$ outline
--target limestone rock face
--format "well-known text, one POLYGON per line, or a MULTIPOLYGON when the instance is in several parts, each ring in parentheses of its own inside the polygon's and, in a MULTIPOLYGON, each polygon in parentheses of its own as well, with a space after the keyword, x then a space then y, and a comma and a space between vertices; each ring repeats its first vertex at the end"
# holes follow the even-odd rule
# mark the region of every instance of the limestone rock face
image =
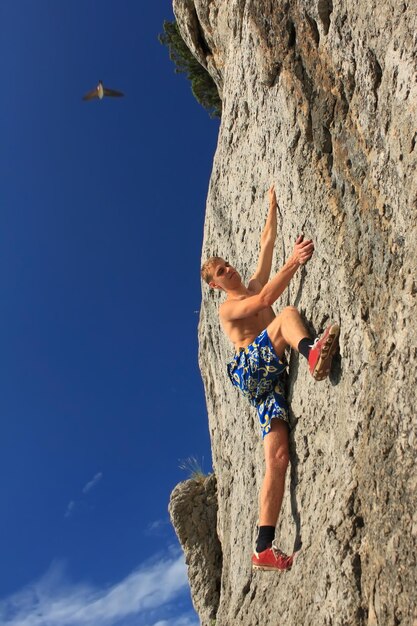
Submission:
MULTIPOLYGON (((291 353, 288 395, 292 410, 291 463, 282 512, 277 527, 278 544, 287 553, 303 545, 293 570, 284 574, 251 571, 250 563, 263 469, 263 453, 254 411, 228 381, 225 364, 234 354, 219 325, 217 311, 222 296, 203 290, 199 335, 200 364, 205 386, 218 499, 217 532, 222 547, 221 590, 218 604, 213 608, 217 626, 337 625, 384 626, 416 624, 417 483, 416 460, 417 274, 416 253, 417 231, 417 5, 415 0, 358 1, 348 0, 174 0, 174 11, 186 42, 216 80, 223 102, 222 119, 207 201, 202 259, 215 254, 228 259, 247 280, 255 269, 261 232, 267 213, 269 184, 275 183, 279 205, 279 227, 273 271, 277 271, 290 253, 298 233, 314 238, 316 253, 305 269, 299 272, 276 305, 276 311, 289 304, 298 306, 312 331, 320 332, 330 319, 341 324, 340 353, 328 382, 315 383, 309 376, 304 358, 291 353)), ((201 566, 188 555, 190 577, 201 566)), ((203 626, 211 625, 206 613, 200 613, 203 626)))
POLYGON ((204 623, 209 624, 215 619, 219 603, 221 574, 222 568, 222 553, 216 529, 217 515, 217 499, 216 478, 214 474, 202 479, 190 479, 181 483, 176 487, 171 495, 169 510, 171 520, 186 555, 186 562, 188 566, 190 587, 195 608, 204 623))

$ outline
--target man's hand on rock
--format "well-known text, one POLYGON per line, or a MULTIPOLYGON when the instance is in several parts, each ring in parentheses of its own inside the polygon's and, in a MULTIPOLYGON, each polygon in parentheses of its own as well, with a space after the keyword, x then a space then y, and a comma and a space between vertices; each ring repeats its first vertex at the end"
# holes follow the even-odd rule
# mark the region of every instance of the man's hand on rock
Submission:
POLYGON ((299 235, 296 240, 292 256, 298 264, 303 265, 310 259, 313 254, 314 250, 314 245, 312 240, 304 240, 304 235, 299 235))

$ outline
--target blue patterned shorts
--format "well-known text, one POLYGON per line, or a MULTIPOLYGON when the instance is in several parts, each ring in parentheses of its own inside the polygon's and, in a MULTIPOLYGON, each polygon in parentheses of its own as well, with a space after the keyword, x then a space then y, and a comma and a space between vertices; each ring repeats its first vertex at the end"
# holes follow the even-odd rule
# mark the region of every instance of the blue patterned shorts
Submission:
POLYGON ((288 405, 284 394, 283 381, 283 376, 286 366, 277 356, 265 328, 253 342, 239 352, 227 366, 229 376, 234 386, 238 387, 251 404, 256 407, 260 423, 263 439, 271 429, 271 420, 275 418, 281 419, 289 424, 289 418, 288 405))

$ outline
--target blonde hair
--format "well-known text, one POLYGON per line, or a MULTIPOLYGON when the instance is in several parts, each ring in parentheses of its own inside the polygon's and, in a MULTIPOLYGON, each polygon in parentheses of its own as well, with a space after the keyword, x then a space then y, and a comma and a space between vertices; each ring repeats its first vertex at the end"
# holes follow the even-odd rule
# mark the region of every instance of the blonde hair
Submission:
POLYGON ((209 258, 209 259, 205 261, 201 269, 201 276, 204 281, 208 284, 210 283, 213 278, 213 266, 217 263, 221 261, 222 261, 222 257, 214 256, 209 258))

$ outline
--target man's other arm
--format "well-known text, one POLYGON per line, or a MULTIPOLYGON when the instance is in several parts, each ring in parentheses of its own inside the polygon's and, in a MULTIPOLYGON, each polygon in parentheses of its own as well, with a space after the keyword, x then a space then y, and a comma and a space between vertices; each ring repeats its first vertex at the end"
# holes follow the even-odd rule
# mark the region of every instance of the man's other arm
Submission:
POLYGON ((256 270, 249 282, 249 289, 253 291, 259 291, 265 286, 269 279, 271 270, 274 247, 277 233, 277 201, 273 184, 269 190, 269 210, 266 222, 261 236, 260 245, 260 252, 256 270))

